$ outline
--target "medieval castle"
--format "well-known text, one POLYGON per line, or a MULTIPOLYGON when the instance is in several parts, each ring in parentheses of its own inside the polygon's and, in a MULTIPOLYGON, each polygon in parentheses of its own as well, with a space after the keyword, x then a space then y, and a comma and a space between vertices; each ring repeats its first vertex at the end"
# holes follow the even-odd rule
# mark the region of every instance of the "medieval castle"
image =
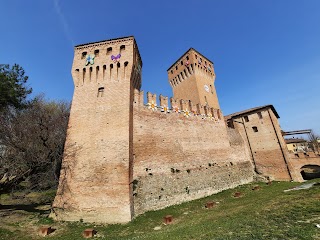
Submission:
POLYGON ((224 116, 220 108, 214 84, 216 78, 213 63, 203 55, 192 48, 185 53, 167 70, 169 82, 173 90, 173 99, 160 95, 158 101, 155 95, 148 92, 146 102, 141 87, 141 75, 142 63, 135 37, 125 37, 75 46, 72 74, 75 86, 58 191, 54 201, 51 216, 59 220, 110 223, 128 223, 133 217, 148 211, 207 196, 229 188, 254 181, 257 177, 264 179, 290 181, 301 181, 300 168, 311 161, 320 165, 319 155, 290 154, 286 147, 278 121, 279 115, 271 104, 224 116))

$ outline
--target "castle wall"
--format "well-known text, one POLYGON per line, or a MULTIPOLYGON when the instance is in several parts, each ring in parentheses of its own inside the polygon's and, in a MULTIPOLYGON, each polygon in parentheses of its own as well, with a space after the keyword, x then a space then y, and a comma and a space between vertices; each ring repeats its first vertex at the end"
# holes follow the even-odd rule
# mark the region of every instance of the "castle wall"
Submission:
POLYGON ((229 136, 223 119, 217 122, 198 116, 185 117, 183 113, 169 112, 153 111, 142 105, 143 100, 137 98, 134 105, 133 124, 133 141, 134 157, 133 180, 134 209, 135 215, 151 210, 159 209, 171 205, 210 195, 226 189, 253 181, 253 168, 241 137, 237 136, 232 140, 230 145, 229 136))
POLYGON ((240 132, 241 136, 245 139, 252 154, 254 161, 255 168, 258 173, 275 180, 292 180, 288 170, 291 169, 288 163, 288 159, 287 152, 278 121, 271 109, 262 109, 258 111, 262 114, 260 119, 258 112, 251 113, 247 115, 248 121, 242 116, 234 117, 233 123, 236 129, 240 132))
POLYGON ((138 81, 140 78, 132 79, 132 68, 134 68, 135 50, 133 38, 123 40, 93 44, 82 47, 76 47, 72 72, 74 78, 75 88, 68 127, 64 156, 58 190, 53 206, 53 211, 51 216, 59 220, 72 221, 77 221, 81 219, 86 222, 119 223, 130 221, 132 217, 132 189, 130 184, 132 176, 132 120, 133 80, 138 81), (99 56, 96 56, 94 64, 85 66, 85 61, 82 57, 82 52, 92 53, 99 49, 99 56), (110 58, 111 54, 117 55, 121 49, 120 45, 125 47, 119 62, 113 62, 110 58), (109 53, 107 48, 113 47, 113 51, 109 53), (90 68, 98 70, 96 75, 90 68), (79 77, 77 73, 80 68, 82 72, 79 77))
POLYGON ((292 165, 292 174, 294 177, 294 181, 296 181, 300 182, 304 181, 302 176, 300 172, 302 167, 308 165, 316 165, 320 166, 320 155, 313 152, 309 152, 307 153, 289 153, 289 162, 291 167, 292 165))

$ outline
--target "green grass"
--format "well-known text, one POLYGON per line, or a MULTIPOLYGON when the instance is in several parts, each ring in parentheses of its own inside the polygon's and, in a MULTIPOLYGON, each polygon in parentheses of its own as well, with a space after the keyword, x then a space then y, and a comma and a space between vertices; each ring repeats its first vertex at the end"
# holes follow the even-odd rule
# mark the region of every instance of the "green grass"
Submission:
MULTIPOLYGON (((122 225, 100 225, 81 223, 54 222, 47 217, 49 210, 40 210, 34 203, 31 208, 18 207, 6 216, 2 216, 4 210, 0 210, 2 220, 16 215, 16 220, 0 222, 0 239, 41 239, 37 234, 37 229, 43 225, 49 225, 57 230, 46 238, 51 239, 82 239, 81 234, 84 229, 93 228, 98 231, 97 238, 102 239, 173 239, 281 239, 320 239, 320 229, 314 225, 320 223, 320 185, 304 190, 284 192, 284 190, 301 184, 286 182, 274 182, 269 186, 264 183, 256 183, 240 186, 209 197, 170 207, 162 210, 149 212, 139 216, 129 223, 122 225), (173 224, 163 225, 163 217, 169 214, 174 216, 173 224), (204 205, 208 201, 220 202, 213 209, 205 209, 204 205), (239 198, 233 198, 233 192, 240 191, 243 195, 239 198), (251 190, 256 184, 262 188, 256 191, 251 190), (161 230, 154 230, 155 227, 161 227, 161 230), (27 228, 32 229, 26 234, 27 228)), ((52 199, 53 194, 46 193, 40 198, 48 200, 49 195, 52 199)), ((9 199, 5 198, 6 205, 14 203, 8 203, 9 199)))

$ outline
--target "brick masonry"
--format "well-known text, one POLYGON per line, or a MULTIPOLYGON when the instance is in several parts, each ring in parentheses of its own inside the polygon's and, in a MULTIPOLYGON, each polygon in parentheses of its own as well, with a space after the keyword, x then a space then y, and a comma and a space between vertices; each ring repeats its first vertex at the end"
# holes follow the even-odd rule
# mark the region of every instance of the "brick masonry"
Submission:
POLYGON ((271 108, 266 107, 259 110, 262 118, 254 111, 247 114, 249 121, 245 121, 244 116, 234 116, 233 128, 227 128, 219 103, 214 85, 215 77, 213 63, 195 50, 191 48, 168 69, 168 79, 173 88, 174 98, 159 95, 159 103, 156 95, 149 92, 145 103, 144 93, 140 91, 142 62, 135 40, 132 36, 75 46, 72 74, 75 86, 58 189, 50 216, 57 220, 108 223, 126 223, 136 216, 150 210, 160 209, 175 204, 206 196, 253 181, 257 175, 274 180, 302 180, 298 169, 307 163, 307 159, 297 163, 296 156, 290 156, 286 150, 278 120, 271 108))

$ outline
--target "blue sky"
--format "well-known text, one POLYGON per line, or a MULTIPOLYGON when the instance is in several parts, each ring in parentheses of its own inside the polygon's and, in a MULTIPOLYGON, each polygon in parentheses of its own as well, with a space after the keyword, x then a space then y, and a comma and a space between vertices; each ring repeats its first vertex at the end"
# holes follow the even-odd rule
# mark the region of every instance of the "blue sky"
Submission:
POLYGON ((128 0, 124 1, 80 0, 75 1, 51 0, 11 0, 1 2, 1 26, 0 63, 19 64, 24 68, 36 95, 42 92, 50 99, 58 99, 71 100, 73 92, 73 82, 70 74, 73 56, 73 45, 132 35, 136 38, 143 61, 142 80, 142 90, 172 96, 171 88, 168 82, 166 69, 191 46, 215 62, 216 82, 217 92, 222 110, 225 115, 260 105, 273 104, 280 115, 280 125, 285 130, 291 130, 312 128, 320 135, 320 113, 319 109, 320 79, 320 1, 274 0, 263 1, 249 0, 202 0, 166 1, 128 0))

